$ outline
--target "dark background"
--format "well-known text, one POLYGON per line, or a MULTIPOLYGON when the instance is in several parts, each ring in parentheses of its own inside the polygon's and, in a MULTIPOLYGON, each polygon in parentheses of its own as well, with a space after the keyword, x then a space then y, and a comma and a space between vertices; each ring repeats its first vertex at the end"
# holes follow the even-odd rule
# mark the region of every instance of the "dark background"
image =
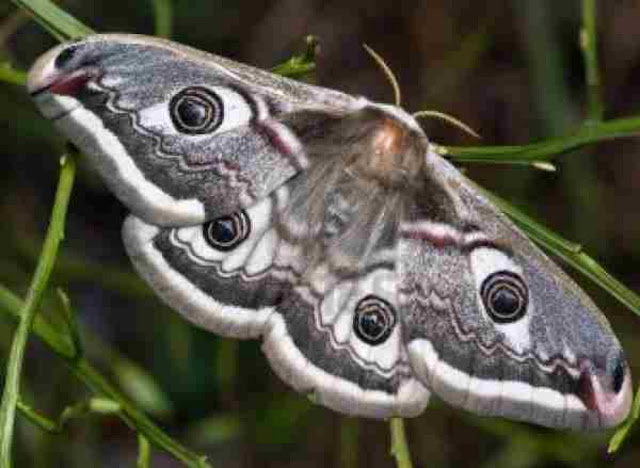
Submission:
MULTIPOLYGON (((304 36, 314 34, 321 40, 315 82, 384 102, 393 99, 389 83, 361 46, 365 42, 383 56, 399 78, 406 110, 435 109, 459 117, 483 135, 480 143, 439 121, 426 121, 425 128, 433 142, 455 145, 512 145, 567 134, 583 122, 586 106, 584 71, 578 40, 581 16, 579 0, 489 0, 485 1, 407 0, 174 0, 174 40, 267 69, 304 49, 304 36)), ((82 165, 73 195, 62 253, 52 283, 67 290, 84 329, 88 356, 176 438, 208 456, 215 466, 391 466, 387 423, 348 419, 310 403, 277 380, 255 342, 223 340, 194 328, 161 304, 132 273, 118 234, 125 210, 90 170, 82 165)), ((599 144, 558 157, 556 174, 504 165, 468 165, 468 174, 567 237, 584 245, 586 251, 635 292, 640 290, 640 148, 638 140, 628 139, 599 144)), ((491 467, 640 466, 640 434, 633 436, 615 457, 605 455, 609 433, 579 434, 546 430, 523 424, 476 417, 449 407, 434 398, 423 415, 406 423, 413 460, 417 467, 482 466, 491 467)), ((46 226, 57 179, 63 142, 36 112, 23 88, 0 82, 0 282, 22 295, 27 288, 46 226)), ((115 418, 94 416, 71 423, 64 435, 50 436, 19 418, 16 446, 17 466, 134 466, 136 454, 136 435, 115 418)), ((640 114, 640 0, 599 1, 599 47, 606 119, 640 114)), ((34 341, 27 356, 22 397, 50 416, 89 394, 59 359, 34 341)), ((66 0, 58 3, 97 31, 151 33, 155 30, 151 0, 66 0)), ((24 18, 8 0, 0 0, 0 58, 23 70, 55 42, 42 28, 24 18)), ((640 373, 640 320, 588 280, 571 273, 606 313, 627 352, 635 377, 640 373)), ((5 361, 14 326, 0 316, 0 355, 5 361)), ((153 466, 181 466, 175 460, 156 450, 153 466)), ((46 303, 56 308, 52 293, 46 303)))

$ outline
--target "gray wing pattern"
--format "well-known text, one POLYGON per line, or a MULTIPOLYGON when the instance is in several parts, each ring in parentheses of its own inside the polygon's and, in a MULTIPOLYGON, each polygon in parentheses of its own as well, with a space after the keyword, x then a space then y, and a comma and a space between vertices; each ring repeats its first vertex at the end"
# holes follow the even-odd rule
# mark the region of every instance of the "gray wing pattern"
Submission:
POLYGON ((134 212, 124 225, 124 242, 136 268, 164 300, 196 324, 225 336, 263 339, 263 348, 276 372, 296 389, 343 413, 373 417, 410 416, 422 411, 432 390, 449 402, 481 414, 500 415, 556 427, 598 427, 615 425, 628 413, 631 401, 630 373, 620 347, 603 316, 575 284, 475 190, 457 170, 428 149, 428 140, 415 121, 401 109, 290 81, 253 68, 164 40, 126 35, 105 35, 58 47, 41 58, 29 73, 29 88, 41 111, 87 154, 113 191, 134 212))
POLYGON ((429 203, 430 197, 415 196, 399 229, 400 301, 411 363, 424 385, 448 402, 480 414, 505 416, 553 427, 592 428, 615 425, 625 415, 630 403, 630 375, 621 347, 599 310, 570 279, 519 232, 508 219, 485 200, 458 171, 435 154, 429 153, 428 173, 439 181, 441 194, 447 201, 440 200, 436 207, 449 206, 448 219, 429 203))
POLYGON ((285 115, 305 108, 335 113, 345 112, 362 106, 358 100, 334 91, 323 90, 275 76, 259 70, 163 40, 131 35, 97 35, 79 43, 62 45, 42 57, 32 69, 29 76, 30 90, 43 113, 86 153, 112 190, 138 216, 156 225, 175 225, 197 224, 254 204, 308 165, 305 152, 289 128, 278 121, 285 115))
POLYGON ((407 416, 420 413, 428 401, 428 392, 413 375, 403 340, 404 330, 397 314, 396 276, 393 247, 384 235, 371 245, 359 266, 343 260, 350 256, 336 245, 350 244, 333 242, 330 236, 352 235, 346 227, 356 220, 343 219, 339 227, 330 223, 344 194, 335 193, 326 197, 323 211, 327 219, 314 226, 309 210, 319 209, 299 200, 301 193, 310 190, 310 177, 301 175, 288 182, 261 202, 239 213, 250 230, 237 246, 230 250, 221 250, 210 225, 175 228, 158 228, 131 216, 125 225, 124 237, 128 252, 139 272, 167 302, 197 324, 222 335, 244 338, 262 337, 264 350, 276 372, 296 389, 313 396, 316 401, 344 413, 374 417, 407 416))

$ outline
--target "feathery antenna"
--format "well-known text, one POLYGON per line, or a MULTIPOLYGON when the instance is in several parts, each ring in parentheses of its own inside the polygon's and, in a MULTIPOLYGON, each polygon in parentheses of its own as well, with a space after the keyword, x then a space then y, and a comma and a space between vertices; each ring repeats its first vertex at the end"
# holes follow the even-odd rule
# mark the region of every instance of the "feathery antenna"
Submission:
POLYGON ((380 67, 392 86, 394 93, 394 99, 396 107, 401 105, 401 93, 399 85, 397 80, 394 74, 381 56, 366 44, 362 44, 364 48, 380 67))

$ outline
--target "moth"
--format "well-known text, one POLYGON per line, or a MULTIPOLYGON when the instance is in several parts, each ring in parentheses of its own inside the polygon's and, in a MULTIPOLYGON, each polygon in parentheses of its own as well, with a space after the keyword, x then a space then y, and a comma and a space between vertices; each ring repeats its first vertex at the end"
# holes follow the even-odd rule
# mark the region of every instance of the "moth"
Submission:
POLYGON ((416 120, 400 108, 279 77, 265 71, 161 39, 134 35, 106 34, 58 46, 41 57, 29 72, 28 90, 43 115, 84 152, 111 190, 132 212, 123 225, 124 245, 136 269, 162 299, 194 324, 226 337, 262 339, 262 348, 275 372, 296 390, 341 413, 376 418, 417 416, 426 408, 431 392, 453 405, 478 414, 500 416, 556 428, 593 429, 615 426, 630 412, 631 374, 620 344, 596 305, 448 162, 438 155, 416 120))

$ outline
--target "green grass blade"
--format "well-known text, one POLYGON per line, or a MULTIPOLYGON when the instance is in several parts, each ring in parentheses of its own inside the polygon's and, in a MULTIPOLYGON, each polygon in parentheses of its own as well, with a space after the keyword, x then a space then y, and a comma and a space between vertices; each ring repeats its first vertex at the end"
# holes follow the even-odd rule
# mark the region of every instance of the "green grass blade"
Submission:
POLYGON ((133 362, 114 353, 109 353, 109 363, 114 375, 123 391, 138 405, 147 412, 158 418, 167 417, 173 410, 171 401, 153 377, 145 368, 138 365, 133 362))
POLYGON ((539 142, 527 145, 515 146, 499 146, 465 147, 445 146, 446 155, 459 161, 476 162, 517 163, 521 164, 539 161, 548 161, 561 154, 587 145, 616 138, 640 136, 640 117, 628 117, 582 126, 573 133, 562 137, 552 138, 539 142))
POLYGON ((18 6, 27 12, 42 26, 59 41, 63 41, 81 38, 94 33, 93 30, 65 11, 50 1, 48 0, 11 0, 18 6))
POLYGON ((22 71, 16 70, 12 68, 10 64, 5 62, 6 63, 0 63, 0 81, 12 84, 21 86, 25 84, 27 78, 26 73, 22 71))
POLYGON ((582 0, 582 28, 580 34, 580 43, 583 55, 583 59, 585 64, 585 75, 587 86, 588 109, 587 116, 587 124, 602 121, 604 113, 604 107, 601 97, 602 93, 597 50, 597 27, 596 23, 597 15, 597 0, 582 0))
POLYGON ((358 459, 358 453, 360 426, 360 421, 358 418, 346 417, 342 416, 340 420, 339 439, 339 444, 340 462, 339 464, 340 468, 356 468, 359 466, 358 459))
POLYGON ((121 410, 120 405, 114 401, 102 398, 93 397, 87 401, 84 401, 65 408, 57 419, 53 420, 48 417, 41 414, 19 399, 17 406, 23 415, 30 421, 45 431, 57 434, 62 433, 70 421, 84 417, 90 414, 108 415, 119 414, 121 410))
MULTIPOLYGON (((131 427, 143 434, 152 445, 165 450, 190 467, 199 468, 211 468, 205 457, 199 455, 186 448, 166 434, 151 421, 136 405, 132 403, 89 363, 84 358, 74 359, 75 353, 68 337, 42 320, 40 316, 36 316, 34 331, 37 336, 62 358, 66 360, 74 374, 98 395, 114 402, 120 407, 119 417, 131 427)), ((0 286, 0 312, 4 313, 14 321, 19 321, 24 311, 23 301, 7 289, 0 286)))
POLYGON ((75 313, 71 306, 70 300, 67 294, 61 288, 57 288, 56 293, 64 320, 68 328, 69 334, 74 346, 74 360, 84 355, 84 351, 81 336, 75 313))
POLYGON ((397 468, 412 468, 413 466, 406 436, 404 421, 402 418, 394 417, 389 420, 391 436, 391 453, 395 460, 397 468))
POLYGON ((310 35, 305 38, 306 48, 303 53, 293 56, 285 62, 272 68, 271 71, 276 74, 283 76, 300 79, 304 77, 315 70, 315 58, 318 45, 318 41, 316 37, 310 35))
POLYGON ((24 416, 30 421, 37 426, 46 431, 51 433, 58 434, 61 432, 61 428, 58 422, 54 421, 47 417, 39 413, 30 406, 25 403, 19 399, 17 403, 17 407, 24 416))
POLYGON ((154 23, 155 27, 154 31, 155 35, 159 37, 170 38, 172 34, 173 24, 173 0, 152 0, 152 4, 154 12, 154 23))
POLYGON ((608 453, 613 453, 617 451, 628 436, 632 428, 640 418, 640 387, 639 387, 635 397, 631 413, 627 419, 616 431, 610 440, 608 448, 608 453))
MULTIPOLYGON (((71 337, 59 331, 54 327, 40 315, 36 315, 33 326, 33 330, 38 337, 57 354, 67 360, 72 360, 76 355, 76 351, 71 337)), ((23 304, 22 300, 5 287, 0 284, 0 313, 5 314, 18 323, 21 319, 21 314, 23 310, 23 304)))
POLYGON ((151 451, 151 447, 147 439, 142 434, 138 434, 138 456, 137 461, 136 468, 150 468, 151 451))
POLYGON ((640 297, 613 277, 592 258, 583 252, 580 245, 568 241, 550 230, 511 204, 497 196, 481 188, 484 195, 503 211, 511 217, 516 224, 520 227, 535 241, 565 261, 571 266, 592 280, 637 315, 640 316, 640 297))
POLYGON ((39 307, 55 262, 59 246, 64 236, 64 229, 66 214, 75 175, 75 161, 73 157, 67 156, 62 159, 62 167, 50 223, 38 264, 22 310, 20 322, 14 336, 7 365, 5 382, 0 410, 0 468, 11 468, 11 454, 16 406, 19 398, 20 378, 26 346, 36 312, 39 307))

